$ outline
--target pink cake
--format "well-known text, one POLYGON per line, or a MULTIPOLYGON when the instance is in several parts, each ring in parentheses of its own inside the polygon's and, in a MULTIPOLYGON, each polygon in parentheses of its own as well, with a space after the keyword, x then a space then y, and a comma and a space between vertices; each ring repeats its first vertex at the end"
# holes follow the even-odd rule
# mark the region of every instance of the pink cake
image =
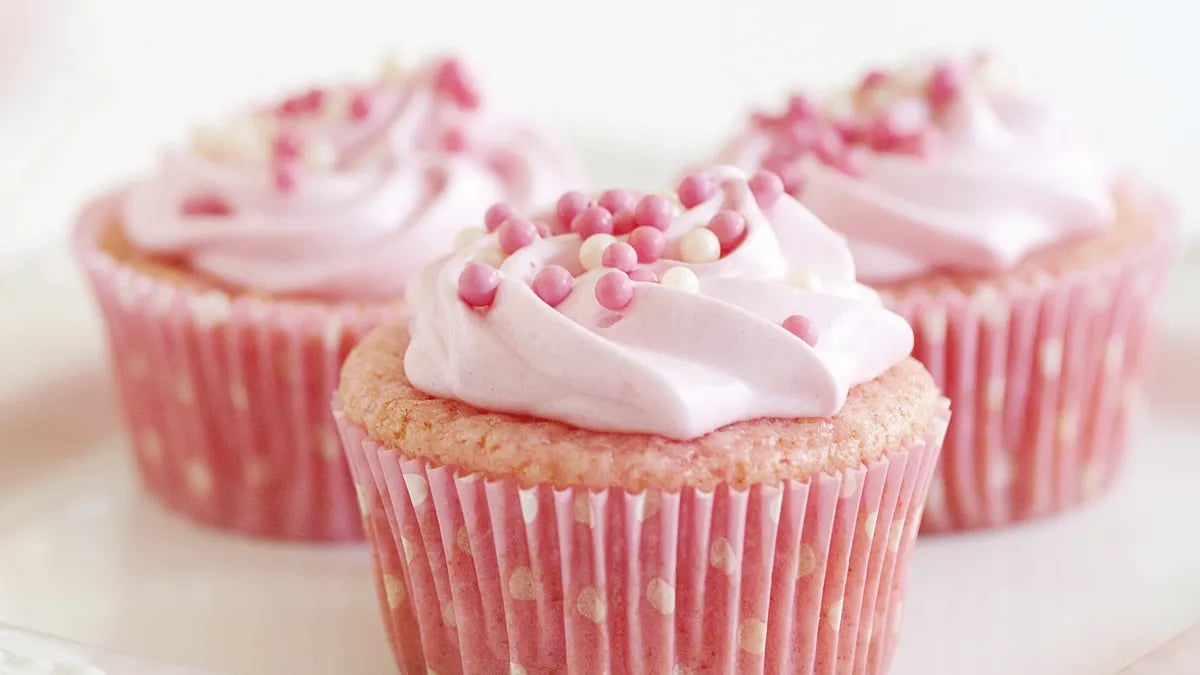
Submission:
POLYGON ((706 183, 674 200, 610 190, 596 199, 568 192, 554 214, 529 219, 507 206, 494 207, 485 220, 491 231, 426 269, 409 292, 412 326, 380 326, 346 360, 335 408, 376 562, 377 586, 392 647, 403 672, 474 673, 884 672, 896 646, 909 556, 949 413, 928 372, 909 356, 912 330, 854 278, 846 245, 767 177, 719 167, 703 175, 706 183), (786 281, 797 267, 807 270, 804 285, 786 281))
POLYGON ((385 317, 402 314, 402 289, 418 268, 450 246, 462 225, 497 198, 528 205, 550 199, 575 175, 564 151, 535 127, 486 105, 459 62, 438 58, 410 71, 387 70, 376 82, 311 89, 277 103, 248 110, 221 128, 199 130, 189 146, 167 150, 156 173, 90 204, 76 227, 76 247, 107 324, 113 365, 139 471, 145 485, 168 506, 199 521, 267 537, 322 540, 356 539, 362 537, 352 486, 328 406, 342 359, 362 334, 385 317))
POLYGON ((985 56, 870 71, 858 85, 818 103, 797 94, 780 113, 759 113, 728 143, 719 160, 779 172, 787 189, 848 240, 860 278, 880 291, 885 304, 910 320, 916 334, 915 353, 956 406, 928 507, 925 528, 937 531, 989 527, 1056 513, 1099 493, 1115 480, 1128 446, 1129 422, 1141 383, 1152 313, 1170 259, 1176 219, 1160 194, 1135 179, 1113 170, 1089 145, 1066 116, 1001 78, 995 60, 985 56))

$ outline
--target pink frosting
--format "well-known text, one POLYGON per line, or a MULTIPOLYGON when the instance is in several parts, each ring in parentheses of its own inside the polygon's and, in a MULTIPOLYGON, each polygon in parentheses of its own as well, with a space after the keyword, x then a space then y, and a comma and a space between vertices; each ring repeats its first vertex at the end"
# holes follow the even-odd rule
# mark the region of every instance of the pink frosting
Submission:
POLYGON ((651 433, 681 439, 697 437, 730 423, 763 417, 827 417, 837 415, 851 387, 876 377, 909 355, 914 337, 902 318, 882 308, 874 292, 855 282, 854 266, 844 241, 786 194, 768 209, 761 209, 740 170, 721 166, 707 173, 720 187, 709 199, 685 211, 674 205, 664 258, 641 266, 665 281, 635 281, 632 300, 618 312, 603 308, 597 300, 596 285, 614 270, 602 267, 586 270, 580 262, 581 238, 573 233, 539 238, 502 261, 495 296, 489 307, 474 309, 459 296, 459 277, 472 260, 494 259, 498 236, 490 234, 428 267, 407 290, 414 317, 404 370, 414 386, 431 395, 461 400, 481 408, 557 420, 592 430, 651 433), (714 262, 688 263, 679 260, 681 237, 710 221, 721 209, 734 210, 746 219, 746 235, 738 245, 714 262), (530 286, 537 271, 551 264, 564 266, 576 279, 568 297, 553 307, 530 286), (794 314, 806 317, 817 337, 814 347, 781 325, 794 314), (668 283, 677 267, 689 268, 699 278, 698 290, 668 283), (804 287, 787 283, 797 269, 806 270, 804 287))
POLYGON ((1110 170, 1059 111, 1013 88, 996 86, 987 79, 983 63, 948 63, 893 74, 872 89, 865 85, 832 101, 819 118, 806 123, 824 133, 837 128, 842 161, 826 162, 803 152, 781 155, 780 148, 795 138, 796 124, 762 116, 729 144, 719 159, 749 168, 786 160, 791 166, 772 165, 773 170, 798 170, 794 191, 817 216, 847 237, 862 279, 870 283, 895 281, 945 270, 996 272, 1013 266, 1036 249, 1109 226, 1114 218, 1110 170), (955 91, 945 102, 930 95, 930 77, 940 67, 954 74, 955 91), (912 133, 896 142, 894 129, 912 133), (898 123, 882 128, 884 114, 898 123))
POLYGON ((132 242, 145 250, 175 257, 194 269, 236 287, 277 294, 334 299, 377 300, 397 297, 422 265, 449 249, 456 233, 490 204, 502 200, 529 207, 551 198, 577 179, 573 158, 557 141, 532 124, 482 103, 455 60, 434 60, 413 71, 362 87, 339 86, 295 97, 269 109, 252 111, 216 134, 209 132, 190 148, 168 150, 157 173, 131 188, 125 207, 125 229, 132 242), (299 147, 275 149, 292 140, 299 147))

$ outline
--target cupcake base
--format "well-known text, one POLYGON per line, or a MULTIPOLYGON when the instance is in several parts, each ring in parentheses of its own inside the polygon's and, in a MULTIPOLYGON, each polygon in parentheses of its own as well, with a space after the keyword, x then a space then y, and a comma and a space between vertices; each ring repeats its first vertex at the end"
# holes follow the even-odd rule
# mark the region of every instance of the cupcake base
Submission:
POLYGON ((102 233, 116 224, 120 194, 98 200, 86 210, 75 232, 76 251, 97 299, 107 328, 112 363, 141 482, 170 508, 203 523, 263 537, 331 541, 362 538, 354 493, 328 406, 342 361, 361 335, 393 312, 385 307, 294 302, 229 294, 124 263, 99 244, 102 233))
POLYGON ((402 672, 475 673, 882 673, 893 656, 900 623, 907 565, 948 416, 944 410, 921 438, 866 465, 811 479, 739 490, 722 485, 709 492, 688 487, 678 491, 521 487, 513 479, 493 480, 414 458, 380 445, 335 409, 376 563, 377 586, 392 647, 402 672))

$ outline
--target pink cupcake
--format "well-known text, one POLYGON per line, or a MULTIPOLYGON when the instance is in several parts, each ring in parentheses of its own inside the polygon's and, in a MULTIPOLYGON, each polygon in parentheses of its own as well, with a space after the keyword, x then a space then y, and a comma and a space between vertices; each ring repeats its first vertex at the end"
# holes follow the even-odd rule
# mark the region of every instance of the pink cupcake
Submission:
POLYGON ((530 205, 551 198, 575 177, 565 150, 531 124, 488 107, 457 61, 439 58, 411 72, 389 72, 373 83, 312 89, 274 104, 249 110, 220 129, 198 131, 191 145, 167 151, 155 174, 98 199, 85 210, 76 228, 76 247, 107 323, 113 364, 139 471, 146 486, 170 507, 205 523, 278 538, 342 540, 362 537, 353 490, 327 406, 342 359, 359 337, 382 318, 404 312, 396 301, 417 268, 445 250, 480 209, 499 199, 530 205))
POLYGON ((335 408, 377 564, 377 585, 392 646, 402 672, 487 673, 884 672, 896 645, 909 556, 948 417, 947 405, 927 372, 910 357, 911 329, 856 280, 845 244, 765 174, 751 178, 728 166, 694 177, 675 199, 612 190, 593 201, 578 192, 563 196, 555 214, 530 220, 513 214, 494 232, 430 266, 409 290, 412 325, 380 327, 347 358, 335 408), (803 287, 786 282, 793 269, 807 269, 803 287))
POLYGON ((727 146, 720 160, 779 172, 789 190, 824 221, 847 237, 862 279, 880 291, 885 304, 910 320, 916 333, 915 352, 954 403, 956 411, 930 498, 924 526, 933 531, 988 527, 1056 513, 1096 494, 1114 481, 1126 452, 1130 417, 1143 372, 1150 319, 1171 254, 1176 217, 1158 193, 1103 161, 1063 114, 999 78, 995 61, 981 57, 968 61, 941 61, 892 71, 872 70, 856 87, 819 106, 798 94, 779 115, 760 113, 727 146))

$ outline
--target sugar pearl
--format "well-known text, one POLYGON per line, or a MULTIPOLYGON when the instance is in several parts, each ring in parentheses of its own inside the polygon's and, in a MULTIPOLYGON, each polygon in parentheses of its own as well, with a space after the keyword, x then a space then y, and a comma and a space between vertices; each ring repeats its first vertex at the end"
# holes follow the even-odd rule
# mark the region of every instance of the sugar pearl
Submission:
POLYGON ((616 241, 615 237, 609 234, 600 233, 592 235, 585 240, 581 246, 579 252, 579 260, 583 267, 588 270, 601 266, 603 254, 609 245, 616 241))
POLYGON ((721 245, 716 235, 711 231, 702 227, 697 227, 681 237, 678 243, 680 260, 691 263, 706 263, 715 261, 721 257, 721 245))
POLYGON ((761 209, 767 209, 772 207, 784 193, 784 185, 779 176, 772 171, 762 170, 755 173, 748 181, 748 185, 761 209))
POLYGON ((513 216, 504 221, 496 231, 498 240, 501 250, 510 255, 518 250, 527 246, 540 236, 536 226, 529 220, 520 216, 513 216))
POLYGON ((811 346, 815 346, 818 337, 818 333, 815 326, 811 320, 806 317, 799 315, 793 315, 786 318, 782 323, 783 328, 795 335, 811 346))
POLYGON ((662 275, 660 281, 661 285, 672 287, 686 292, 695 293, 699 291, 700 287, 699 277, 689 268, 681 266, 676 266, 665 271, 662 275))
POLYGON ((638 262, 643 263, 653 263, 661 257, 665 247, 665 237, 662 231, 650 226, 642 226, 635 229, 628 237, 628 243, 636 251, 638 262))
POLYGON ((460 275, 458 282, 459 297, 469 305, 476 307, 482 307, 490 305, 494 301, 499 282, 499 274, 496 269, 488 265, 476 262, 466 264, 460 275))
POLYGON ((477 227, 468 227, 459 231, 456 235, 453 244, 454 251, 462 251, 469 247, 487 234, 485 229, 477 227))
POLYGON ((434 85, 438 90, 463 108, 474 109, 480 104, 480 94, 468 76, 462 64, 457 59, 446 59, 438 66, 434 76, 434 85))
POLYGON ((588 197, 584 193, 576 191, 572 191, 563 194, 558 200, 556 204, 556 214, 561 224, 565 227, 569 228, 575 217, 585 209, 587 208, 590 202, 588 197))
POLYGON ((364 91, 360 91, 353 94, 350 100, 348 111, 351 118, 357 120, 362 120, 368 117, 371 113, 373 101, 369 93, 364 91))
POLYGON ((533 280, 531 286, 536 295, 552 307, 556 306, 566 299, 573 289, 574 279, 568 270, 561 266, 555 265, 550 265, 538 271, 533 280))
POLYGON ((612 270, 600 277, 595 286, 595 296, 600 305, 611 310, 622 310, 631 302, 634 292, 634 284, 625 272, 618 270, 612 270))
POLYGON ((571 231, 586 239, 594 234, 611 234, 613 230, 613 224, 612 215, 606 210, 598 206, 584 208, 571 222, 571 231))
POLYGON ((710 198, 716 192, 716 187, 708 176, 704 174, 696 173, 684 177, 677 186, 677 191, 681 204, 686 208, 692 208, 710 198))
POLYGON ((670 202, 662 196, 652 194, 644 197, 636 204, 635 219, 637 226, 646 226, 665 231, 670 225, 674 210, 670 202))
POLYGON ((949 103, 957 97, 962 87, 962 76, 959 70, 950 64, 940 64, 934 67, 930 75, 925 94, 930 104, 935 107, 940 107, 949 103))
POLYGON ((614 215, 623 210, 632 209, 636 205, 637 199, 634 194, 626 190, 616 189, 610 189, 601 194, 597 202, 599 206, 607 210, 614 215))
POLYGON ((823 284, 821 277, 807 270, 796 270, 789 273, 788 280, 791 285, 801 290, 818 291, 822 290, 823 284))
POLYGON ((498 268, 504 263, 507 257, 505 253, 499 248, 495 246, 486 246, 477 252, 473 258, 474 261, 498 268))
POLYGON ((492 232, 499 228, 502 223, 511 218, 518 215, 515 209, 511 206, 502 202, 498 202, 489 207, 485 213, 484 220, 488 232, 492 232))
POLYGON ((657 283, 659 280, 658 275, 652 270, 648 268, 638 268, 629 273, 629 277, 634 281, 639 282, 657 283))
POLYGON ((323 140, 314 140, 306 144, 301 151, 303 161, 308 167, 319 169, 328 169, 333 167, 337 161, 337 153, 335 148, 330 142, 323 140))
POLYGON ((613 214, 613 234, 619 236, 629 234, 636 226, 635 212, 631 209, 624 209, 613 214))
POLYGON ((736 211, 730 210, 720 210, 709 222, 707 227, 717 238, 722 252, 728 252, 737 246, 744 237, 746 230, 746 222, 744 217, 736 211))
POLYGON ((615 241, 606 247, 602 255, 601 262, 603 266, 617 269, 628 273, 637 267, 638 259, 637 253, 631 245, 625 242, 619 241, 615 241))

